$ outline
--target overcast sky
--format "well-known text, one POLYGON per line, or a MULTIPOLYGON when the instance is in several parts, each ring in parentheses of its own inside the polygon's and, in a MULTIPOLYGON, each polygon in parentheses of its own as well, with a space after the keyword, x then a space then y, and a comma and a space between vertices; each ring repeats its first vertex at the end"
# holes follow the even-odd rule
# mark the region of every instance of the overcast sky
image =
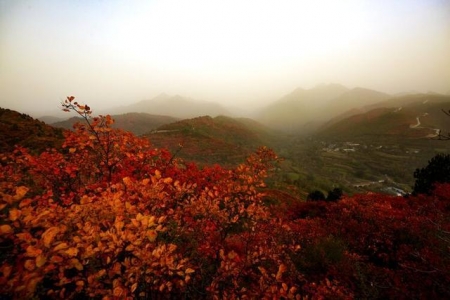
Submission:
POLYGON ((351 88, 359 86, 390 93, 410 91, 446 93, 450 91, 450 0, 362 0, 358 1, 314 0, 271 0, 181 1, 49 0, 0 0, 0 106, 26 112, 36 109, 53 111, 67 95, 71 95, 95 108, 102 109, 152 98, 161 93, 176 94, 200 100, 215 101, 232 105, 254 105, 277 99, 298 87, 309 88, 321 83, 339 83, 351 88))

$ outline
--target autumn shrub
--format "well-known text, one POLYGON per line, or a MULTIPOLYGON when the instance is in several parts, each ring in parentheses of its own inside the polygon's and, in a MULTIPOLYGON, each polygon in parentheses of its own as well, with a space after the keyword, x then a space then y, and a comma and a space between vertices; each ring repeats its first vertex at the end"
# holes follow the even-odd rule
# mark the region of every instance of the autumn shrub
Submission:
POLYGON ((160 298, 293 298, 298 294, 297 272, 290 261, 286 251, 299 245, 282 245, 273 238, 273 232, 283 225, 278 221, 269 217, 269 211, 263 203, 264 180, 277 158, 271 150, 262 147, 235 169, 224 169, 218 166, 202 168, 176 159, 165 150, 154 149, 148 141, 111 127, 113 120, 108 116, 91 117, 92 112, 88 106, 79 104, 71 96, 62 104, 65 110, 74 111, 86 120, 86 124, 77 124, 72 132, 65 132, 65 141, 61 149, 50 149, 40 154, 30 154, 27 149, 18 147, 14 153, 2 155, 0 168, 1 204, 0 244, 3 249, 0 259, 0 282, 2 296, 17 298, 101 298, 105 299, 160 298))

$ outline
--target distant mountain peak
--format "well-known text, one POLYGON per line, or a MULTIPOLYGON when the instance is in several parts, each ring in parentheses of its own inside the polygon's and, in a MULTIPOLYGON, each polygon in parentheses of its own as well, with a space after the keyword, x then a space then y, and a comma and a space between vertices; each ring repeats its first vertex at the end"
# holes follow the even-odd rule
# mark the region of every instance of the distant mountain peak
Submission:
POLYGON ((320 89, 331 89, 331 88, 335 89, 339 89, 348 90, 348 88, 341 84, 335 83, 321 83, 319 84, 309 90, 320 89))
POLYGON ((143 112, 155 115, 160 115, 171 116, 177 118, 190 118, 203 115, 210 115, 214 116, 221 115, 228 115, 231 113, 221 105, 214 102, 200 101, 179 95, 179 94, 173 96, 163 93, 153 98, 141 101, 115 110, 113 114, 122 114, 128 112, 143 112))

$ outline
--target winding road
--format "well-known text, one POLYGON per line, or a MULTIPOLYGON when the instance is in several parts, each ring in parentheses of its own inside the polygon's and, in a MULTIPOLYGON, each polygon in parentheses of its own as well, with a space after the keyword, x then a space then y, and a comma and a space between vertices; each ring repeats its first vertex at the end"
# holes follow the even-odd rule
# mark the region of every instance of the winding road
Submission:
MULTIPOLYGON (((429 134, 425 137, 430 138, 436 137, 439 135, 440 131, 440 129, 433 128, 427 127, 422 127, 421 124, 420 120, 420 116, 419 116, 417 117, 416 118, 417 124, 414 124, 410 125, 410 128, 413 129, 430 129, 435 131, 435 134, 429 134)), ((426 113, 421 116, 423 117, 428 115, 428 113, 426 113)))

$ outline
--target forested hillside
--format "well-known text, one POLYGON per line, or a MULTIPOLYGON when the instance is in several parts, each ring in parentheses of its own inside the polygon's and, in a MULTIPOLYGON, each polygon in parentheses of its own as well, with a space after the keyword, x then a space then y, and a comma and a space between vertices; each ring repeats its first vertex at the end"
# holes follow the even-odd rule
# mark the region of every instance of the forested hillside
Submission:
POLYGON ((43 151, 47 148, 59 147, 62 143, 63 139, 63 130, 52 127, 40 121, 34 119, 28 115, 7 109, 0 108, 0 152, 12 151, 15 145, 20 145, 34 150, 32 151, 43 151))
POLYGON ((195 118, 183 120, 158 127, 157 129, 144 135, 147 138, 157 147, 167 148, 178 156, 189 161, 193 161, 202 165, 208 165, 217 164, 229 166, 235 166, 241 162, 260 146, 267 145, 273 134, 270 129, 266 128, 258 123, 247 119, 236 119, 224 116, 213 117, 207 116, 203 116, 195 118))

